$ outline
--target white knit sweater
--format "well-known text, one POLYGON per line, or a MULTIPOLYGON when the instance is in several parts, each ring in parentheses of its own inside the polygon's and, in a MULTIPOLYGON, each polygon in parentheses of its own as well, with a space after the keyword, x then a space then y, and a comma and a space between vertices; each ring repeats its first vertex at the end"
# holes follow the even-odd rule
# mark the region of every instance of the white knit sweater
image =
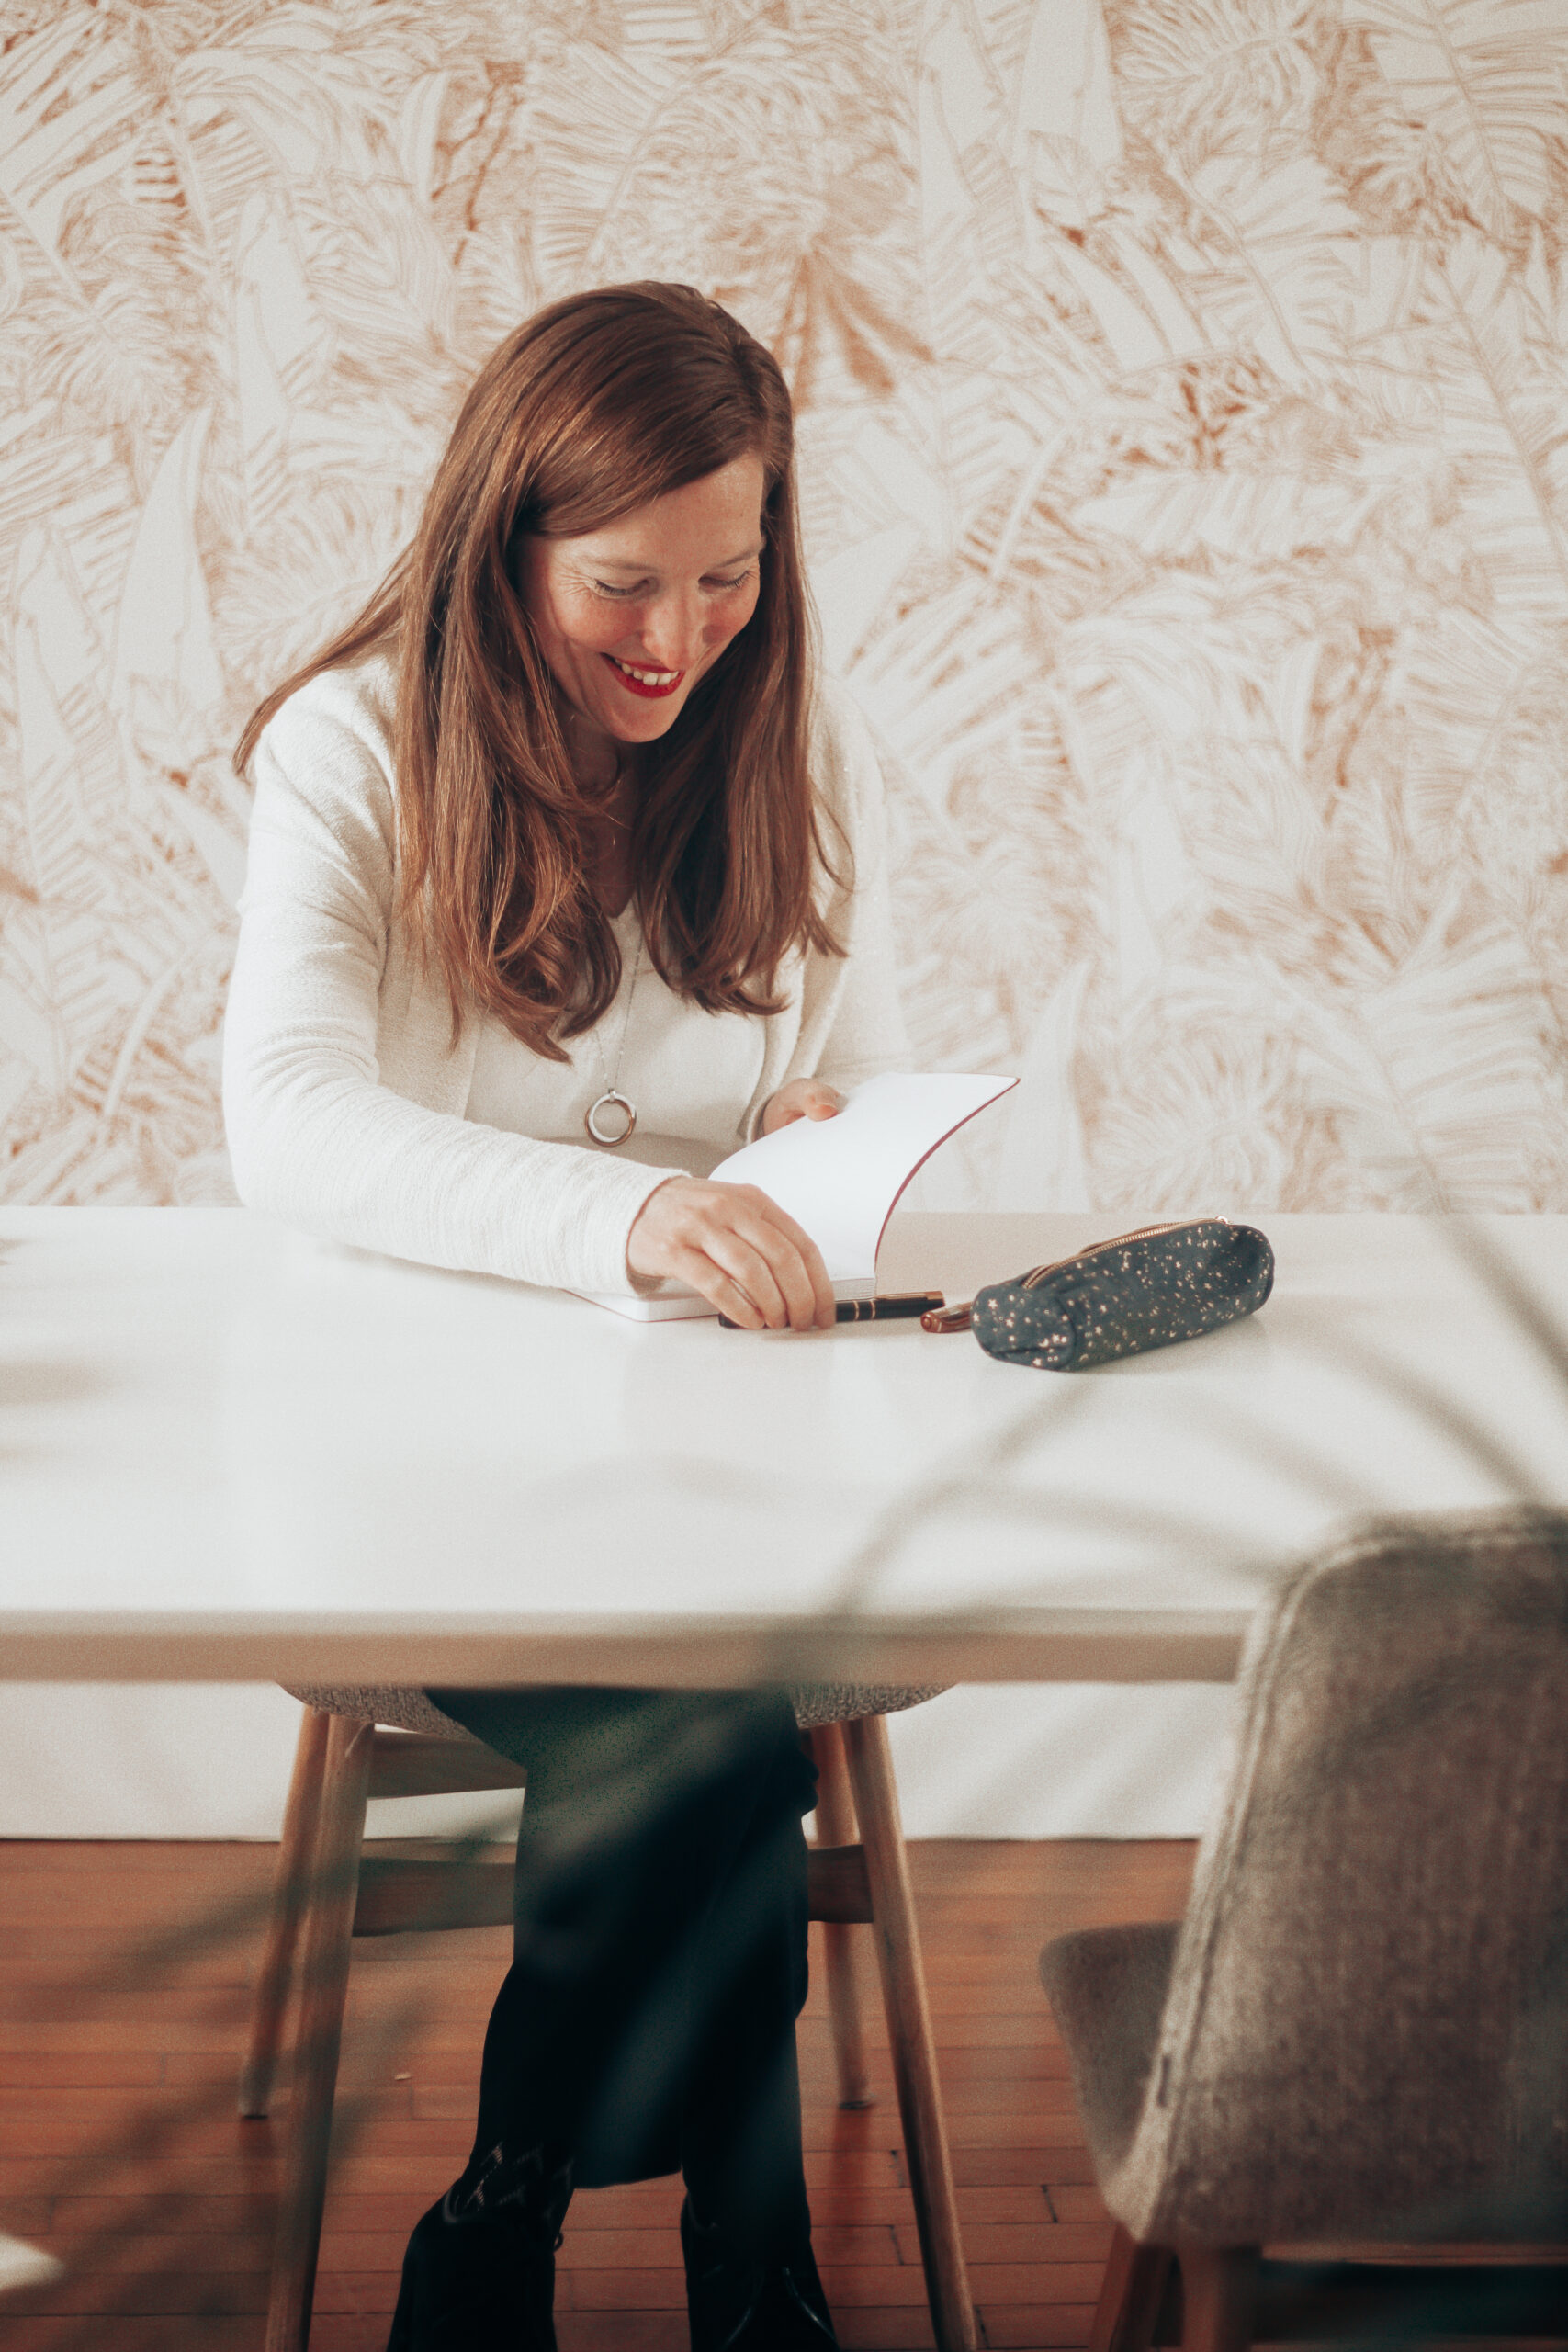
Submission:
MULTIPOLYGON (((255 793, 240 936, 224 1032, 224 1114, 241 1199, 323 1237, 428 1263, 587 1291, 627 1290, 626 1237, 648 1194, 679 1169, 649 1167, 593 1149, 479 1125, 466 1116, 481 1022, 468 1018, 453 1046, 449 1001, 438 971, 423 971, 397 911, 395 795, 391 740, 396 680, 389 659, 378 657, 318 677, 289 699, 263 733, 254 759, 255 793)), ((768 1098, 790 1078, 817 1075, 842 1087, 902 1063, 908 1050, 895 989, 881 780, 864 726, 840 688, 820 692, 812 739, 813 778, 852 853, 852 889, 823 883, 820 902, 845 956, 794 956, 779 975, 784 1008, 767 1019, 761 1072, 750 1102, 735 1103, 735 1146, 748 1139, 768 1098)), ((692 1006, 679 1049, 701 1057, 714 1017, 692 1006)), ((635 1099, 637 1076, 633 1054, 620 1080, 635 1099)))

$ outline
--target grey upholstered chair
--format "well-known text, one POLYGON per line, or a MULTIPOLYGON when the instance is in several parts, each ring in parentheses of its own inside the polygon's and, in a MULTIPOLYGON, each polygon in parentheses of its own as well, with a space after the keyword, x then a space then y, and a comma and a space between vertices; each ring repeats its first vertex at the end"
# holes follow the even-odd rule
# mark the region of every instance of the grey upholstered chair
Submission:
POLYGON ((1103 2352, 1176 2339, 1179 2278, 1181 2343, 1209 2352, 1329 2330, 1330 2287, 1349 2290, 1362 2337, 1471 2332, 1568 2337, 1568 1516, 1517 1511, 1475 1519, 1382 1523, 1294 1575, 1256 1623, 1243 1667, 1233 1763, 1216 1824, 1202 1842, 1185 1921, 1070 1934, 1046 1947, 1040 1968, 1065 2042, 1099 2184, 1119 2228, 1090 2343, 1103 2352), (1261 2261, 1263 2245, 1292 2247, 1293 2262, 1261 2261), (1359 2250, 1331 2275, 1332 2249, 1359 2250))

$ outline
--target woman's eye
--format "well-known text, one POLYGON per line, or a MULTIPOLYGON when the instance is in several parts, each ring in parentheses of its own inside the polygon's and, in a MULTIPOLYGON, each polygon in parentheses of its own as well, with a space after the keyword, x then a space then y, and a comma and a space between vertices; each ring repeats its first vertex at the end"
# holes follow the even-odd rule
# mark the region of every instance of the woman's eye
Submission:
MULTIPOLYGON (((590 583, 594 593, 604 597, 624 601, 644 597, 649 593, 651 583, 643 580, 630 584, 614 583, 595 579, 590 583)), ((749 567, 739 574, 729 578, 711 577, 702 584, 711 593, 732 594, 745 587, 753 574, 749 567)))

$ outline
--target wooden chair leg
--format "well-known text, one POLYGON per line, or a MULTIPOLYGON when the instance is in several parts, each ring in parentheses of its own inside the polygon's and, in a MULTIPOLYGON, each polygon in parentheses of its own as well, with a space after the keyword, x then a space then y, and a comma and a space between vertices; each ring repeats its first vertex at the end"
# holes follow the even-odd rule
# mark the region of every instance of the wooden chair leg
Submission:
POLYGON ((325 1763, 330 1715, 309 1706, 303 1712, 283 1820, 281 1842, 266 1937, 254 1994, 247 2049, 239 2084, 239 2111, 243 2118, 264 2118, 268 2111, 290 1990, 295 1951, 306 1902, 325 1763))
MULTIPOLYGON (((840 2109, 863 2110, 872 2105, 856 1962, 857 1932, 852 1924, 823 1920, 819 1923, 840 2109)), ((840 1724, 826 1724, 814 1727, 807 1736, 818 1772, 817 1835, 820 1845, 827 1848, 847 1847, 856 1842, 857 1833, 840 1724)))
POLYGON ((322 2212, 358 1872, 375 1727, 366 1722, 331 1717, 311 1885, 306 1912, 301 1981, 284 2178, 270 2282, 265 2352, 307 2352, 322 2212))
POLYGON ((1179 2254, 1183 2305, 1182 2352, 1250 2352, 1255 2321, 1259 2248, 1255 2246, 1220 2249, 1183 2249, 1179 2254))
POLYGON ((871 1890, 874 1936, 905 2144, 937 2352, 976 2352, 978 2333, 964 2256, 908 1870, 885 1718, 869 1715, 843 1725, 844 1744, 871 1890))
POLYGON ((1150 2352, 1160 2306, 1174 2259, 1168 2248, 1137 2243, 1124 2227, 1117 2225, 1108 2258, 1100 2299, 1091 2324, 1088 2352, 1150 2352))

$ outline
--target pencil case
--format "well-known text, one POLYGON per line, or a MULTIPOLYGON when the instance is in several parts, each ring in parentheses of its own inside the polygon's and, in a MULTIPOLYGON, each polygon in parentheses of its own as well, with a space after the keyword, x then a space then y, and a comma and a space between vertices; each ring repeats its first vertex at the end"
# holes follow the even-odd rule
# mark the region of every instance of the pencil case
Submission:
POLYGON ((921 1317, 926 1329, 971 1329, 982 1349, 998 1360, 1041 1369, 1078 1370, 1183 1341, 1250 1315, 1265 1304, 1273 1283, 1274 1260, 1269 1242, 1258 1229, 1216 1216, 1143 1227, 981 1290, 968 1306, 948 1307, 921 1317))

